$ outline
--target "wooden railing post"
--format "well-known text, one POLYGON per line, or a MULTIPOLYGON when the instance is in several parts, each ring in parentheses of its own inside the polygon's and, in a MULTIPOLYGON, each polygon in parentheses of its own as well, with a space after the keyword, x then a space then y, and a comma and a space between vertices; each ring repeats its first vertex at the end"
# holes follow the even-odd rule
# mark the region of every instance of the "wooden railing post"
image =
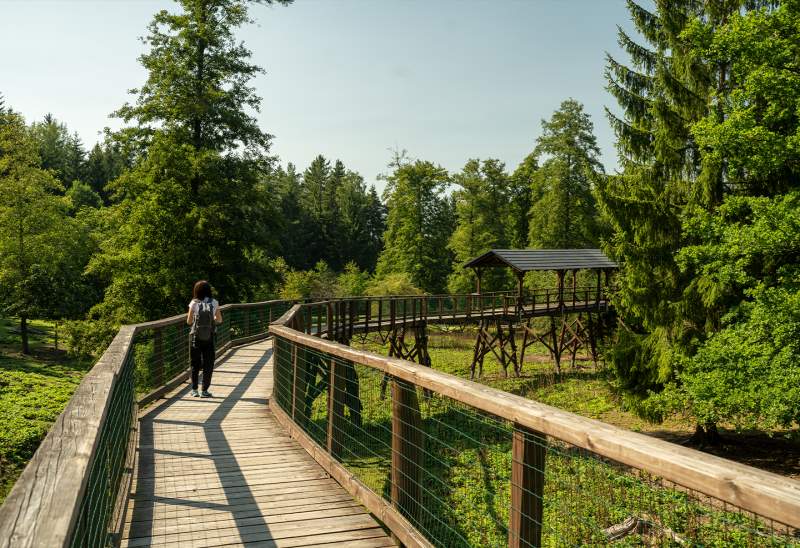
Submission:
POLYGON ((352 340, 354 332, 354 324, 356 320, 357 308, 356 309, 357 302, 353 300, 348 301, 349 305, 349 320, 348 337, 348 341, 352 340))
POLYGON ((333 329, 333 305, 331 301, 329 301, 325 304, 327 305, 326 316, 326 332, 328 336, 328 340, 335 340, 333 329))
POLYGON ((541 546, 544 495, 545 465, 547 449, 546 437, 519 424, 514 424, 512 447, 511 501, 509 529, 509 548, 537 547, 541 546))
POLYGON ((423 449, 423 436, 421 415, 415 385, 393 377, 392 388, 392 430, 391 499, 394 506, 414 522, 420 515, 422 489, 423 449))
POLYGON ((153 335, 154 339, 153 372, 153 388, 159 387, 164 384, 164 359, 163 336, 163 328, 155 328, 153 335))
POLYGON ((330 371, 328 391, 328 409, 327 442, 327 449, 333 458, 338 459, 342 453, 343 444, 342 441, 342 430, 344 423, 344 402, 346 386, 345 385, 346 380, 342 374, 337 374, 337 368, 335 359, 330 359, 330 371))

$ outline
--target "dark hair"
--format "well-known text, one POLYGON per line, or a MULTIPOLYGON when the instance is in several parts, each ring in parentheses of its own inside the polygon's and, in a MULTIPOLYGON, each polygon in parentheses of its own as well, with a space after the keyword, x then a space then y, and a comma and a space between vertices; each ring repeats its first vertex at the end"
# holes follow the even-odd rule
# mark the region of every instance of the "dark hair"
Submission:
POLYGON ((204 280, 200 280, 195 283, 193 289, 193 299, 203 300, 207 298, 209 299, 213 298, 212 294, 212 290, 211 286, 208 281, 204 280))

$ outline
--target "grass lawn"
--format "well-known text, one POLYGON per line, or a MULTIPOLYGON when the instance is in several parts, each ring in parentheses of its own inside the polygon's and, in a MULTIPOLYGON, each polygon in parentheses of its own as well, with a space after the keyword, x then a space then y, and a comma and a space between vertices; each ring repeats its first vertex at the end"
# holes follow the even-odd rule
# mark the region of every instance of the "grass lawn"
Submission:
POLYGON ((13 330, 18 329, 18 323, 6 318, 0 318, 0 504, 4 500, 22 470, 46 434, 51 424, 64 408, 90 364, 68 359, 64 353, 54 351, 52 347, 52 323, 32 321, 33 331, 30 336, 31 356, 20 354, 20 335, 13 330))

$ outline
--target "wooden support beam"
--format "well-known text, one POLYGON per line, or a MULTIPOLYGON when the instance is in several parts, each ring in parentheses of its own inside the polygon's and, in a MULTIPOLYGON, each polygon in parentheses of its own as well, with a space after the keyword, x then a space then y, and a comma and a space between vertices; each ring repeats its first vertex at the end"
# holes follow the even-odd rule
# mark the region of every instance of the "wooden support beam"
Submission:
POLYGON ((419 519, 421 514, 422 494, 422 470, 424 465, 423 438, 423 426, 415 385, 395 378, 392 383, 392 429, 391 500, 393 505, 405 516, 413 522, 419 519))
POLYGON ((596 299, 596 307, 599 311, 601 299, 601 280, 602 274, 601 270, 597 270, 596 299))
POLYGON ((512 447, 511 502, 508 542, 510 548, 541 547, 543 513, 544 503, 543 503, 547 446, 546 436, 515 423, 514 427, 512 447))
POLYGON ((558 284, 558 308, 563 311, 564 305, 564 286, 565 270, 557 270, 558 284))

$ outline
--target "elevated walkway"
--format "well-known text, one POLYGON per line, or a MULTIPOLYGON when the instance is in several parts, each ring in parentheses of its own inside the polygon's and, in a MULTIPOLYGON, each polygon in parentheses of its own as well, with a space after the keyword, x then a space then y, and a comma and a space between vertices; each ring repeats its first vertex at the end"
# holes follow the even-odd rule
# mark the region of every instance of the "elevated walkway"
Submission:
POLYGON ((271 340, 234 349, 218 363, 213 376, 211 399, 193 398, 185 384, 141 413, 139 441, 133 483, 128 499, 121 545, 125 547, 162 546, 210 547, 215 546, 244 546, 283 547, 318 546, 378 547, 396 546, 371 515, 320 467, 299 444, 288 436, 267 406, 273 384, 271 340))

